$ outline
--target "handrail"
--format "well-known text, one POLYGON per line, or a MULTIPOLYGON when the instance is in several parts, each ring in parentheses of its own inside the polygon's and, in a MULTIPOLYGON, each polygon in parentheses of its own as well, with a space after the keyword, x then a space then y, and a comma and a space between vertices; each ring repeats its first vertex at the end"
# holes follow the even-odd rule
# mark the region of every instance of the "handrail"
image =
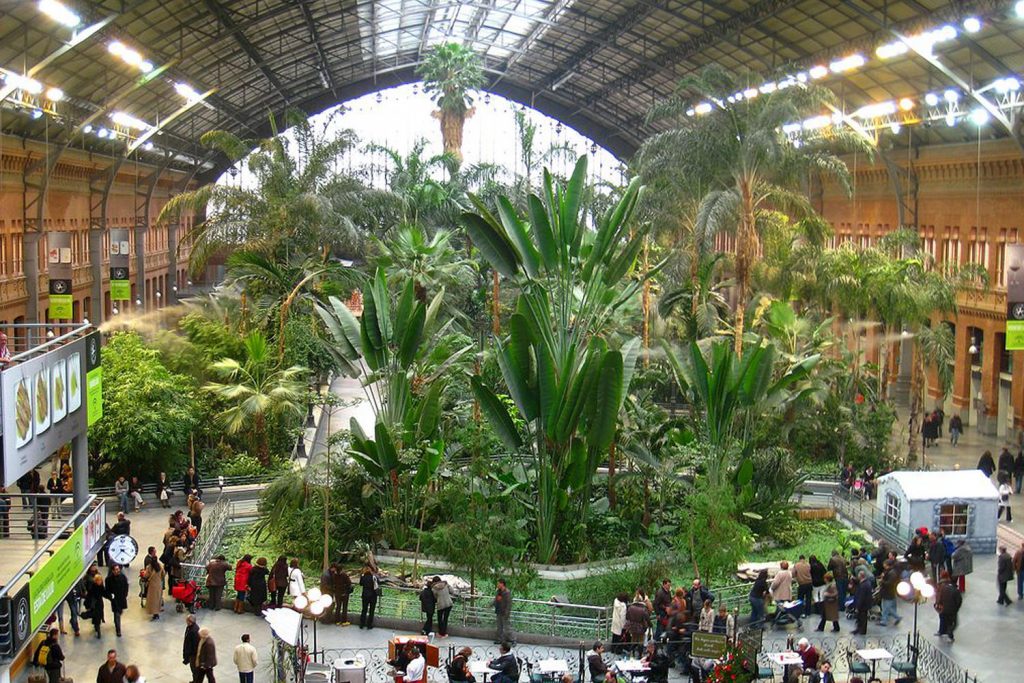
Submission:
POLYGON ((59 336, 55 337, 21 352, 15 354, 11 356, 9 363, 15 363, 33 357, 49 347, 62 344, 65 341, 75 337, 85 330, 93 326, 89 323, 73 323, 69 325, 61 324, 54 324, 50 325, 37 323, 35 324, 16 324, 9 326, 14 328, 49 327, 73 327, 74 329, 59 336))
POLYGON ((80 517, 87 516, 103 502, 95 496, 90 496, 84 505, 77 510, 64 523, 32 557, 26 564, 0 587, 0 599, 6 597, 21 578, 32 573, 31 568, 43 557, 60 537, 69 531, 80 517))
MULTIPOLYGON (((272 481, 278 477, 279 473, 272 472, 254 475, 223 476, 223 487, 253 484, 260 484, 272 481)), ((221 477, 212 477, 208 478, 201 478, 199 481, 201 489, 221 488, 221 477)), ((110 486, 95 486, 90 489, 94 494, 106 497, 114 495, 114 487, 110 486)), ((139 489, 141 493, 157 493, 157 482, 148 482, 140 485, 139 489)), ((180 492, 182 488, 182 483, 180 479, 168 480, 171 490, 180 492)))

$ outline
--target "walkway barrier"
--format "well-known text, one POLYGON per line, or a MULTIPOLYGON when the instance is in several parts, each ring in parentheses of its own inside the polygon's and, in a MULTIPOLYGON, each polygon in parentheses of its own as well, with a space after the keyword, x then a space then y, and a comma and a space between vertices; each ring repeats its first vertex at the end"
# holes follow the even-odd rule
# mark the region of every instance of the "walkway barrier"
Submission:
MULTIPOLYGON (((223 487, 229 487, 264 484, 276 480, 280 475, 279 471, 252 475, 204 478, 200 478, 200 489, 206 494, 213 492, 222 493, 223 487)), ((115 496, 113 486, 102 486, 100 487, 93 487, 89 490, 95 495, 108 498, 115 496)), ((175 496, 183 496, 183 482, 181 477, 169 480, 175 496)), ((141 493, 151 495, 155 498, 157 494, 157 483, 143 483, 140 487, 141 493)), ((180 499, 184 502, 184 496, 180 499)))
MULTIPOLYGON (((514 631, 518 632, 585 640, 608 639, 611 621, 611 607, 582 605, 561 602, 529 600, 513 598, 510 620, 514 631)), ((472 628, 497 629, 492 596, 477 595, 456 597, 449 624, 472 628)), ((376 616, 422 621, 424 617, 420 610, 419 591, 414 588, 400 588, 384 584, 382 595, 377 601, 376 616)), ((357 585, 349 601, 350 622, 357 623, 362 604, 359 589, 357 585)))
MULTIPOLYGON (((60 523, 50 523, 49 528, 52 532, 44 543, 40 545, 20 569, 9 578, 3 578, 3 585, 0 589, 0 661, 11 659, 17 655, 20 648, 30 642, 30 638, 23 640, 15 637, 15 627, 14 602, 18 595, 30 580, 60 548, 64 539, 68 538, 78 527, 84 523, 95 510, 103 505, 103 500, 91 495, 84 505, 60 523)), ((98 544, 102 539, 102 513, 98 514, 92 542, 98 544)), ((83 574, 88 564, 83 557, 79 557, 81 571, 75 578, 75 582, 83 574)), ((29 619, 28 614, 21 614, 21 619, 29 619)), ((65 582, 69 590, 74 582, 65 582)), ((50 583, 47 590, 54 591, 54 586, 50 583)), ((63 595, 54 605, 63 600, 63 595)))
POLYGON ((205 575, 205 565, 214 557, 220 546, 226 529, 231 519, 231 500, 221 495, 209 511, 204 510, 203 523, 189 558, 189 562, 181 564, 185 570, 184 581, 194 580, 203 585, 202 581, 205 575))
POLYGON ((854 526, 868 532, 877 538, 883 539, 896 549, 902 550, 910 544, 915 531, 905 524, 893 524, 886 520, 881 510, 870 500, 866 501, 840 487, 833 493, 831 501, 837 515, 845 519, 854 526))

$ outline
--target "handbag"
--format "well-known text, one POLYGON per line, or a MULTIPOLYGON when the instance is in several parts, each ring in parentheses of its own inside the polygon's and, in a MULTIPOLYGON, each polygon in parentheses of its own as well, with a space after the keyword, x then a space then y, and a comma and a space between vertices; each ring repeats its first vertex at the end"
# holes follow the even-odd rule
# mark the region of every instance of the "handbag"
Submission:
POLYGON ((160 496, 160 500, 164 501, 168 500, 169 497, 168 492, 166 488, 162 489, 161 488, 160 496))
POLYGON ((272 575, 268 582, 268 590, 272 593, 277 591, 277 585, 276 578, 272 575))

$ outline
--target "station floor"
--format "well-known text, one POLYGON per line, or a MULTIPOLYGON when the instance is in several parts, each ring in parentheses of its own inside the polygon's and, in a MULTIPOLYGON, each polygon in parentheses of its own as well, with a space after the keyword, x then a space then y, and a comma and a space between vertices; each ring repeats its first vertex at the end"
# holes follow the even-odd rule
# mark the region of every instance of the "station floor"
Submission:
MULTIPOLYGON (((977 675, 980 681, 1006 681, 1005 672, 1020 659, 1014 648, 1024 639, 1024 601, 1016 601, 1015 586, 1009 588, 1014 605, 1003 607, 996 605, 995 557, 976 557, 974 574, 969 577, 956 641, 953 645, 932 636, 937 628, 937 615, 929 604, 919 609, 919 632, 959 663, 977 675)), ((93 681, 108 649, 117 648, 121 662, 136 664, 149 683, 190 680, 189 670, 181 661, 181 645, 185 624, 183 615, 174 611, 173 605, 166 606, 160 621, 150 621, 137 596, 138 567, 132 566, 129 574, 133 589, 129 608, 123 616, 123 637, 116 637, 109 611, 101 639, 93 637, 90 624, 81 623, 81 637, 76 638, 70 633, 61 637, 67 658, 65 673, 79 683, 93 681)), ((261 659, 261 668, 257 673, 257 681, 270 681, 270 629, 264 621, 252 614, 235 615, 229 608, 218 612, 199 610, 199 625, 210 628, 218 649, 217 675, 224 680, 234 680, 236 670, 231 661, 232 652, 242 633, 249 633, 261 659)), ((378 627, 372 631, 363 631, 354 626, 321 625, 317 630, 320 648, 384 648, 393 630, 378 627)), ((131 515, 133 534, 143 548, 160 540, 166 524, 167 512, 152 504, 142 511, 131 515)), ((910 633, 912 626, 912 608, 902 604, 899 611, 904 618, 899 626, 884 628, 872 623, 869 627, 869 638, 910 633)), ((457 643, 477 648, 494 648, 490 643, 454 636, 441 644, 457 643)), ((777 648, 787 635, 784 631, 766 632, 765 646, 777 648)), ((1000 529, 1001 536, 1019 546, 1024 537, 1005 525, 1000 529)), ((805 620, 802 633, 814 640, 813 624, 805 620)), ((843 620, 841 636, 848 636, 853 623, 843 620)), ((28 671, 23 671, 16 681, 26 681, 28 671)), ((672 678, 679 678, 673 669, 672 678)))

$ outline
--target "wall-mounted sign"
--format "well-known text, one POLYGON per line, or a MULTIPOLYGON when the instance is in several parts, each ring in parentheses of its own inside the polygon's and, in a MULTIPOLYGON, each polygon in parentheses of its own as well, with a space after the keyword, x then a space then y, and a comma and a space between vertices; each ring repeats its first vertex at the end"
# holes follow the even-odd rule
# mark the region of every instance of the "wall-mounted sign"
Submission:
POLYGON ((693 657, 711 659, 719 659, 725 652, 727 644, 727 636, 724 634, 717 634, 701 632, 697 631, 692 634, 692 644, 691 653, 693 657))
POLYGON ((102 370, 100 366, 100 335, 97 331, 34 358, 9 365, 0 375, 0 408, 3 430, 3 485, 10 486, 23 474, 34 468, 75 437, 85 432, 88 426, 102 415, 102 370))
POLYGON ((1005 346, 1005 350, 1024 350, 1024 244, 1005 244, 1005 268, 1004 279, 1007 291, 1007 316, 1005 346))
POLYGON ((112 301, 131 301, 131 288, 129 276, 130 251, 129 246, 129 234, 128 229, 110 229, 110 288, 112 301))
POLYGON ((49 281, 49 318, 55 320, 71 320, 73 316, 73 273, 71 245, 71 234, 67 232, 52 232, 47 235, 47 266, 49 281))

